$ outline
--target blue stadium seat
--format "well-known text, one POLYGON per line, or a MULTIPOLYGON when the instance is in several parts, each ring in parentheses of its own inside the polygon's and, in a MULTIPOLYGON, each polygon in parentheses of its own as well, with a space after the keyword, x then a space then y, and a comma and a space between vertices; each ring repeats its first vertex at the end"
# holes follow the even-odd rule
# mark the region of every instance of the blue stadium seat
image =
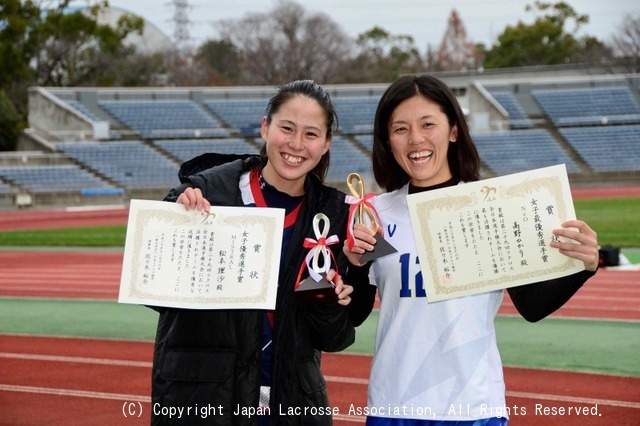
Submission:
POLYGON ((371 134, 359 134, 353 136, 356 141, 361 145, 370 153, 373 151, 373 135, 371 134))
POLYGON ((380 97, 371 96, 367 97, 342 97, 333 99, 339 121, 339 131, 343 134, 368 134, 372 133, 375 113, 380 97))
POLYGON ((154 145, 164 150, 182 162, 186 161, 199 155, 204 153, 211 152, 226 154, 258 154, 260 150, 243 139, 235 138, 228 138, 224 139, 188 140, 157 140, 153 142, 154 145))
POLYGON ((36 166, 0 166, 0 176, 18 186, 26 189, 33 193, 80 191, 87 189, 115 189, 116 187, 104 181, 87 171, 75 165, 38 165, 36 166))
MULTIPOLYGON (((10 194, 14 191, 12 191, 12 186, 9 184, 2 182, 0 182, 0 194, 10 194)), ((0 176, 2 176, 1 173, 0 176)))
POLYGON ((357 148, 353 143, 346 139, 339 136, 334 136, 332 141, 330 153, 330 165, 327 176, 327 181, 332 182, 346 182, 347 178, 350 173, 358 173, 362 175, 368 176, 372 174, 372 168, 370 158, 357 148))
POLYGON ((514 129, 531 128, 532 124, 524 110, 518 101, 512 93, 500 91, 491 93, 498 103, 508 112, 510 128, 514 129))
POLYGON ((67 104, 77 111, 85 116, 92 121, 100 121, 100 118, 92 111, 84 105, 81 103, 75 100, 66 100, 67 104))
POLYGON ((230 136, 230 131, 222 127, 220 123, 191 100, 138 100, 106 101, 99 101, 100 106, 122 124, 138 132, 143 139, 169 138, 220 137, 230 136))
POLYGON ((242 99, 240 100, 205 100, 204 105, 229 125, 238 130, 241 135, 248 137, 260 136, 260 128, 262 119, 266 112, 267 103, 267 99, 242 99))
POLYGON ((564 128, 560 128, 559 132, 593 170, 597 172, 613 172, 638 171, 640 163, 640 125, 619 125, 617 126, 607 126, 564 128))
POLYGON ((484 163, 498 175, 504 175, 564 163, 568 173, 578 173, 580 169, 548 131, 543 129, 525 129, 523 130, 497 131, 473 134, 473 138, 476 144, 480 156, 484 163))
POLYGON ((600 88, 562 89, 550 90, 533 90, 531 94, 556 127, 566 127, 587 125, 620 124, 640 123, 640 107, 629 87, 602 87, 600 88))
POLYGON ((158 151, 140 141, 116 141, 114 142, 63 142, 54 144, 58 150, 75 159, 97 173, 104 176, 124 188, 129 189, 172 188, 178 184, 178 164, 163 155, 158 151))

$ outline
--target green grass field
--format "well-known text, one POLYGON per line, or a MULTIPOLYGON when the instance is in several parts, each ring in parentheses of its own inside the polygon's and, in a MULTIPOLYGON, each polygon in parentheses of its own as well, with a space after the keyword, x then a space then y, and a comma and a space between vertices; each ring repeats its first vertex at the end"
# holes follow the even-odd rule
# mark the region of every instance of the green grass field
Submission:
MULTIPOLYGON (((640 351, 640 328, 637 323, 609 321, 575 320, 548 318, 536 324, 531 324, 518 317, 498 316, 496 320, 496 330, 503 363, 508 366, 549 368, 623 375, 640 376, 640 365, 637 361, 637 355, 640 351)), ((151 309, 143 306, 120 304, 113 302, 68 300, 24 299, 0 299, 0 333, 85 337, 153 341, 158 314, 151 309)), ((374 311, 364 324, 358 328, 356 342, 344 352, 362 354, 372 354, 378 313, 374 311)))
POLYGON ((620 247, 627 247, 640 248, 640 197, 636 198, 618 198, 574 200, 574 204, 576 212, 576 217, 585 221, 597 232, 599 241, 601 245, 610 245, 620 247))
MULTIPOLYGON (((640 248, 640 198, 618 198, 608 199, 574 200, 577 217, 587 222, 598 234, 600 244, 628 248, 640 248)), ((120 247, 124 247, 126 231, 126 226, 90 227, 67 228, 63 229, 0 232, 0 246, 45 246, 120 247)))

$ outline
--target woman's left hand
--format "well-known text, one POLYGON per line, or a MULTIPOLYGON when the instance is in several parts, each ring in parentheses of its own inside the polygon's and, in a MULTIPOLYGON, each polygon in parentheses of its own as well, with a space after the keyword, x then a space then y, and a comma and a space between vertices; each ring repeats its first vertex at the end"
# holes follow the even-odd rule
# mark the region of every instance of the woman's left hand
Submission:
POLYGON ((345 306, 349 304, 351 300, 350 294, 353 292, 353 287, 344 283, 341 276, 337 274, 335 270, 331 269, 327 273, 326 279, 334 283, 335 285, 335 292, 338 298, 338 304, 345 306))
POLYGON ((570 220, 562 223, 562 228, 552 230, 554 235, 564 237, 573 241, 562 242, 558 241, 553 241, 550 243, 551 247, 558 248, 561 254, 583 261, 586 270, 593 271, 597 269, 599 261, 599 257, 597 233, 589 227, 586 222, 579 220, 570 220))

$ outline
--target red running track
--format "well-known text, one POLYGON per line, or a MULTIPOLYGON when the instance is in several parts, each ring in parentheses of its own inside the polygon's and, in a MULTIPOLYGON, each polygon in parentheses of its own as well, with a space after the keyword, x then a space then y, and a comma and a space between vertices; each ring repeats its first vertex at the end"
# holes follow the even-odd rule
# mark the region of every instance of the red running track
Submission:
MULTIPOLYGON (((150 403, 150 380, 153 344, 149 342, 1 335, 0 340, 0 404, 3 408, 0 425, 148 425, 152 407, 150 403)), ((510 426, 557 425, 637 425, 640 412, 640 378, 512 368, 504 367, 507 387, 507 406, 511 419, 510 426), (543 410, 570 410, 580 409, 587 413, 558 416, 545 415, 543 410)), ((334 418, 336 426, 362 424, 365 418, 356 411, 366 406, 366 388, 370 356, 324 354, 323 365, 332 407, 337 407, 339 412, 334 418)))
POLYGON ((56 210, 30 210, 8 211, 0 212, 0 231, 10 231, 34 229, 48 229, 89 226, 100 226, 123 225, 127 224, 129 209, 122 207, 116 207, 112 208, 86 209, 56 210))
MULTIPOLYGON (((117 300, 121 274, 123 254, 118 251, 0 251, 0 296, 21 297, 76 298, 112 300, 117 300)), ((640 270, 624 271, 602 269, 583 286, 570 301, 557 311, 553 316, 611 319, 640 321, 640 270)), ((499 313, 516 315, 517 313, 507 293, 499 313)))

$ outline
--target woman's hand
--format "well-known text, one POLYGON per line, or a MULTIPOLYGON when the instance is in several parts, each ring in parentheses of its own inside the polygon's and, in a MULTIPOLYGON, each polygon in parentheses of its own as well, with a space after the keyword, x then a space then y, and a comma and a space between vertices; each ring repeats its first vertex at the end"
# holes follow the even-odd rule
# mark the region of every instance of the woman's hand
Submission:
POLYGON ((180 203, 184 205, 187 210, 197 209, 198 210, 203 210, 209 213, 211 205, 208 200, 204 198, 200 189, 198 188, 188 188, 182 193, 181 193, 175 203, 180 203))
POLYGON ((376 240, 370 229, 363 224, 358 223, 354 225, 353 234, 355 241, 353 247, 349 249, 346 239, 343 246, 343 252, 351 264, 358 266, 363 266, 361 259, 362 255, 367 251, 373 251, 376 240))
POLYGON ((353 291, 353 287, 344 283, 341 276, 337 274, 335 270, 331 269, 327 272, 326 278, 328 281, 333 282, 335 286, 334 290, 338 298, 338 303, 344 306, 348 305, 351 301, 350 295, 353 291))
POLYGON ((550 243, 551 247, 558 248, 561 254, 583 261, 586 270, 593 271, 597 269, 599 261, 599 256, 597 235, 595 231, 590 228, 586 222, 579 220, 570 220, 562 223, 562 228, 554 229, 552 234, 572 240, 565 242, 553 241, 550 243))

